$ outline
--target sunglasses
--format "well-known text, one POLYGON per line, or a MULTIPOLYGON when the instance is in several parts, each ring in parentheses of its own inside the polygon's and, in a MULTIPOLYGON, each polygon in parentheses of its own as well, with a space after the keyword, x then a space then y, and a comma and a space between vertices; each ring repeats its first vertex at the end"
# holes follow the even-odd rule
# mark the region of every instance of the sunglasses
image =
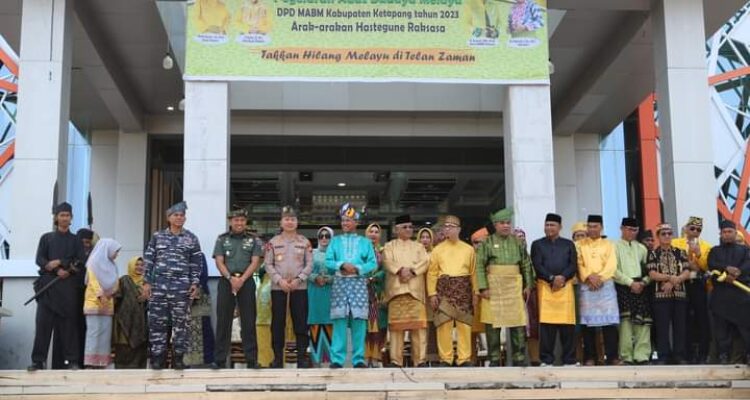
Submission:
POLYGON ((695 231, 700 232, 702 231, 702 228, 700 227, 693 226, 689 227, 689 229, 690 231, 694 231, 695 233, 695 231))
POLYGON ((330 239, 331 237, 331 235, 329 234, 320 234, 322 235, 318 235, 318 239, 330 239))
POLYGON ((673 232, 669 231, 663 231, 659 233, 659 236, 672 236, 673 234, 673 232))

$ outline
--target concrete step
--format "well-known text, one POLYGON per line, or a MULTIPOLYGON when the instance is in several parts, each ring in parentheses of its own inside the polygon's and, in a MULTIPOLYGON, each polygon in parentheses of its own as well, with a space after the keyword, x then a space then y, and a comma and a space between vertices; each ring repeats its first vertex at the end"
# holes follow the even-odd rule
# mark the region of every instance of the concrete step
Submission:
POLYGON ((743 366, 649 366, 645 367, 583 367, 483 368, 330 369, 230 370, 215 371, 199 369, 181 371, 119 370, 42 371, 30 373, 25 371, 0 371, 0 398, 27 399, 180 399, 288 399, 292 398, 315 399, 471 399, 500 398, 523 399, 612 399, 616 398, 667 399, 709 398, 716 399, 750 399, 750 368, 743 366))

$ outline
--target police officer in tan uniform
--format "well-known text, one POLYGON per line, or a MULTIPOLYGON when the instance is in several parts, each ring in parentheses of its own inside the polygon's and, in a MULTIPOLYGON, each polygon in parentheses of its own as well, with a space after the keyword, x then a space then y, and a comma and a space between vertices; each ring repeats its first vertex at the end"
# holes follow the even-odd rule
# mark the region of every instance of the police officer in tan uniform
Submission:
POLYGON ((282 368, 284 361, 285 329, 287 309, 290 311, 296 338, 297 358, 297 368, 307 368, 306 351, 309 342, 307 320, 308 307, 307 300, 307 280, 313 268, 312 245, 308 239, 297 233, 298 222, 296 210, 289 206, 283 207, 280 221, 282 232, 272 238, 266 247, 265 258, 265 268, 270 277, 272 284, 271 292, 272 314, 272 344, 274 351, 274 359, 271 368, 282 368))

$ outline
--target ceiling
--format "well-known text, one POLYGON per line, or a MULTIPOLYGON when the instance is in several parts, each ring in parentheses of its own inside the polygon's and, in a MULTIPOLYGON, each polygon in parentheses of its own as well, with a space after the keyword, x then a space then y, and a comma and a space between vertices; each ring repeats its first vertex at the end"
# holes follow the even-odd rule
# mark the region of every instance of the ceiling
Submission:
MULTIPOLYGON (((175 107, 183 95, 183 86, 179 69, 165 70, 160 65, 166 51, 169 29, 175 51, 181 53, 179 42, 184 36, 184 32, 166 10, 181 6, 179 1, 131 0, 125 1, 102 0, 76 0, 76 8, 71 117, 82 130, 122 128, 127 131, 143 130, 143 119, 179 114, 179 111, 167 111, 168 106, 175 107)), ((607 132, 626 117, 654 86, 651 28, 648 16, 651 0, 548 0, 549 9, 560 10, 550 14, 554 33, 550 40, 550 57, 556 70, 551 79, 551 93, 555 134, 607 132)), ((17 51, 20 43, 21 0, 2 0, 0 4, 0 32, 17 51)), ((744 4, 745 0, 703 1, 708 36, 744 4)), ((240 108, 254 105, 242 103, 242 93, 262 91, 271 95, 285 87, 290 97, 299 96, 305 85, 280 83, 278 87, 265 83, 234 95, 240 108)), ((501 104, 502 99, 479 102, 479 110, 501 104)), ((451 108, 462 111, 461 106, 442 102, 435 111, 451 108)), ((351 84, 345 90, 352 92, 372 89, 351 84)), ((477 88, 476 96, 486 99, 488 88, 477 88)), ((435 93, 429 86, 417 85, 419 90, 435 93)), ((322 90, 320 86, 311 86, 314 90, 322 90)))

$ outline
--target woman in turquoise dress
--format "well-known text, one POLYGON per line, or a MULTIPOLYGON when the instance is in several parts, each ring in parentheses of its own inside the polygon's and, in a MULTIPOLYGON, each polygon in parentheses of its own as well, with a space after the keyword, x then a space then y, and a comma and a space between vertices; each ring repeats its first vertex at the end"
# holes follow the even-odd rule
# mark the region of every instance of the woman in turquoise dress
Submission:
POLYGON ((318 245, 313 251, 313 269, 308 279, 309 283, 307 291, 308 299, 308 321, 312 362, 317 367, 324 363, 330 363, 330 349, 333 327, 330 315, 330 295, 333 278, 327 271, 325 263, 326 250, 334 233, 332 228, 325 226, 319 229, 317 233, 318 245))

